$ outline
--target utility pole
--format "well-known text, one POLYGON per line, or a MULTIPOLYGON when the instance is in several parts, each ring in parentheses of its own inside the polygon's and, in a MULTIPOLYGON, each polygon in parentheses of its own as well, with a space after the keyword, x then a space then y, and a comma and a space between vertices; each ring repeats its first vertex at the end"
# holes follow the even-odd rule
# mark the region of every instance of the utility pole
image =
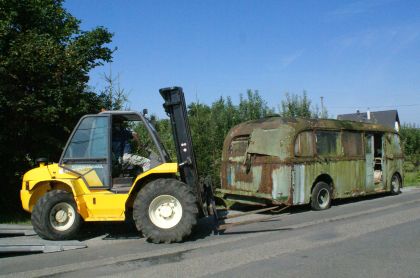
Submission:
POLYGON ((324 101, 323 103, 324 97, 322 96, 320 97, 321 101, 321 118, 324 118, 325 117, 324 108, 324 101))

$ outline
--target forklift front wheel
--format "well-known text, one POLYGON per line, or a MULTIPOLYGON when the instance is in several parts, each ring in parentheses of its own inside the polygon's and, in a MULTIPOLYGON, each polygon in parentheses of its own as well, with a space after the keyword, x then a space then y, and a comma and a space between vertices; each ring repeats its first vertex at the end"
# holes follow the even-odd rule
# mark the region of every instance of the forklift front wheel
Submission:
POLYGON ((142 232, 145 237, 150 241, 156 243, 165 242, 163 243, 179 242, 191 233, 193 226, 196 224, 198 212, 195 195, 191 191, 185 183, 175 179, 165 178, 161 178, 148 183, 139 193, 134 201, 133 216, 137 229, 142 232))

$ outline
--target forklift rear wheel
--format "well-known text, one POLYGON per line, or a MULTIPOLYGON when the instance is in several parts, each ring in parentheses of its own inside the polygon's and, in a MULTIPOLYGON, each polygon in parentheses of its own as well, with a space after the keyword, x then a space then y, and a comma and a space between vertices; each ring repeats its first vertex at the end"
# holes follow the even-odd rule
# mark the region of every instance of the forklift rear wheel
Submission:
POLYGON ((134 202, 133 216, 137 229, 142 232, 147 239, 155 243, 163 243, 179 242, 191 233, 192 228, 196 223, 198 211, 195 197, 187 185, 175 179, 158 179, 149 183, 142 189, 141 189, 134 202))
POLYGON ((41 238, 51 240, 62 240, 71 239, 75 237, 81 225, 81 218, 77 211, 76 204, 72 194, 61 190, 55 190, 48 192, 37 201, 32 212, 31 219, 32 224, 35 231, 41 238))

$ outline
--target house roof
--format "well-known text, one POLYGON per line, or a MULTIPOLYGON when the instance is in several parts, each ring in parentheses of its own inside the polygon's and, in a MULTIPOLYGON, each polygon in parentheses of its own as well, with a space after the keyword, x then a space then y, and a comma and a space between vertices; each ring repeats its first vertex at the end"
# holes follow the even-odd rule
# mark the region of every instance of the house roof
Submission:
POLYGON ((400 124, 400 122, 397 110, 387 110, 385 111, 378 111, 370 112, 371 116, 370 120, 367 119, 367 114, 366 112, 360 113, 346 114, 338 115, 337 118, 339 120, 348 120, 364 122, 370 122, 375 123, 394 128, 395 126, 395 122, 399 122, 397 123, 400 124))

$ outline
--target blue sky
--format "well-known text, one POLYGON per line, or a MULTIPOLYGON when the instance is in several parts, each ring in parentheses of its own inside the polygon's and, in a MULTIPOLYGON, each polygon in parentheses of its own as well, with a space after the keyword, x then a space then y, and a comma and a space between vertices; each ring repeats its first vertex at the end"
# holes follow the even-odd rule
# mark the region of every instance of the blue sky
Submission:
MULTIPOLYGON (((231 96, 236 104, 240 93, 245 93, 247 89, 257 89, 271 107, 277 108, 286 92, 299 94, 305 89, 314 103, 319 105, 321 95, 330 114, 352 113, 356 111, 398 109, 401 121, 420 124, 420 1, 255 1, 94 1, 68 0, 64 5, 73 15, 82 20, 82 29, 88 30, 96 26, 104 26, 114 33, 112 47, 117 47, 112 64, 113 75, 119 74, 121 86, 130 92, 130 107, 134 110, 147 109, 163 118, 162 101, 158 92, 158 88, 177 85, 184 88, 188 103, 194 101, 210 104, 221 96, 231 96)), ((109 65, 92 70, 90 84, 99 90, 103 85, 101 74, 109 71, 109 65)))

